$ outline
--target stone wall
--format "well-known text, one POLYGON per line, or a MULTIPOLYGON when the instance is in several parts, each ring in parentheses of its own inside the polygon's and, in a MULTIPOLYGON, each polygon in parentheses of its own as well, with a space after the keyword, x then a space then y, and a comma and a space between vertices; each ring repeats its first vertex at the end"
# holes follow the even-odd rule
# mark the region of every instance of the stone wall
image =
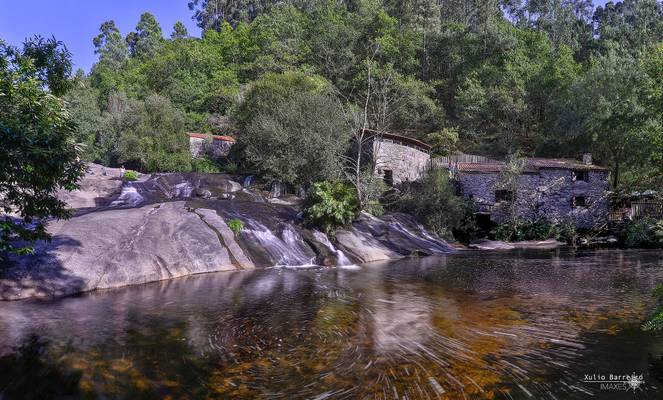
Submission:
POLYGON ((423 176, 430 166, 430 155, 426 152, 414 147, 409 146, 392 141, 387 139, 373 141, 373 155, 376 167, 377 174, 384 177, 386 171, 392 171, 394 184, 398 184, 403 182, 420 180, 423 176))
POLYGON ((590 228, 606 221, 608 214, 608 171, 589 171, 588 181, 574 181, 573 176, 573 171, 565 169, 541 169, 539 173, 530 173, 521 175, 518 180, 517 189, 513 202, 496 202, 495 193, 499 188, 499 173, 474 173, 460 172, 459 177, 462 193, 465 198, 472 199, 479 205, 480 211, 489 212, 492 220, 499 223, 507 220, 509 216, 514 215, 527 220, 534 220, 542 218, 557 222, 569 221, 581 228, 590 228), (582 207, 573 207, 573 198, 579 196, 586 197, 586 205, 582 207))
POLYGON ((232 142, 220 140, 214 140, 205 138, 189 137, 191 156, 196 157, 209 156, 215 158, 227 157, 233 144, 232 142))

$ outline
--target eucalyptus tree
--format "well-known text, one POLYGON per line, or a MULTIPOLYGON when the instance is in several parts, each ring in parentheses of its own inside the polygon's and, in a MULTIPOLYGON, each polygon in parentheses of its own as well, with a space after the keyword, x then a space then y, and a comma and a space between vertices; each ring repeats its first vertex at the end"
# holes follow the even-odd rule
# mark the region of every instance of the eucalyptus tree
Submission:
POLYGON ((103 23, 100 27, 100 33, 92 40, 95 47, 95 54, 99 54, 99 61, 112 69, 119 69, 129 56, 129 51, 126 42, 119 30, 116 26, 114 21, 110 20, 103 23))
POLYGON ((164 41, 161 27, 152 13, 143 13, 139 21, 136 26, 136 30, 128 35, 126 39, 131 56, 143 59, 149 59, 157 55, 164 41))

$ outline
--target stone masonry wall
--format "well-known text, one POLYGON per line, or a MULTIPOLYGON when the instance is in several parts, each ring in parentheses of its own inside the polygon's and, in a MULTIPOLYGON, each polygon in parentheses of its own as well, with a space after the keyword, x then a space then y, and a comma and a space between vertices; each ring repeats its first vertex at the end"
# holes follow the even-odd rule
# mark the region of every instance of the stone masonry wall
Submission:
POLYGON ((589 171, 588 181, 573 181, 573 170, 559 169, 541 169, 538 174, 524 174, 519 177, 518 188, 513 203, 505 202, 495 203, 495 191, 498 190, 499 174, 473 173, 460 173, 459 178, 463 196, 467 198, 472 198, 479 206, 480 210, 488 210, 491 214, 491 219, 499 223, 504 222, 513 211, 520 219, 533 220, 543 218, 557 222, 569 221, 581 228, 590 228, 602 223, 607 219, 609 203, 607 198, 608 186, 608 171, 589 171), (579 196, 586 197, 586 207, 573 207, 572 199, 579 196))
POLYGON ((408 181, 416 181, 423 177, 430 165, 430 155, 424 151, 385 139, 373 142, 373 155, 375 158, 376 171, 380 176, 384 176, 384 170, 391 170, 393 174, 393 183, 397 184, 408 181))
POLYGON ((190 137, 190 149, 192 157, 199 157, 207 155, 216 158, 226 157, 229 153, 233 143, 220 140, 211 140, 202 138, 190 137))

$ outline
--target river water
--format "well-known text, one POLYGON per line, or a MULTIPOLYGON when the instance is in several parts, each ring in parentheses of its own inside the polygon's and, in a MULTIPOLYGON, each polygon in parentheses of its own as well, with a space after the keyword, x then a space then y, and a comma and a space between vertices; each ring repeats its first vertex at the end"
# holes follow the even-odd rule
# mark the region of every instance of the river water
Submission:
POLYGON ((663 366, 648 354, 663 355, 663 337, 638 329, 655 304, 650 292, 663 278, 663 252, 615 250, 580 252, 562 250, 550 252, 466 252, 442 257, 405 260, 334 269, 275 269, 211 274, 50 301, 26 301, 0 304, 0 399, 88 398, 165 399, 205 398, 324 399, 635 399, 662 398, 663 366), (631 374, 643 375, 635 390, 624 384, 608 385, 590 381, 631 374))

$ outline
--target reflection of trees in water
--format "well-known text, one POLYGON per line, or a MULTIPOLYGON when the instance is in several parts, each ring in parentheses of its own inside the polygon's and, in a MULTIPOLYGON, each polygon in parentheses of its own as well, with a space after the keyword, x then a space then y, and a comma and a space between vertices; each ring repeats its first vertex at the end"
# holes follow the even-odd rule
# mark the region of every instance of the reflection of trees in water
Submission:
MULTIPOLYGON (((49 313, 49 304, 22 314, 12 307, 14 318, 0 312, 0 330, 18 338, 20 332, 49 331, 51 342, 35 345, 25 338, 25 349, 0 360, 0 371, 11 370, 11 377, 36 375, 16 359, 33 359, 51 382, 62 382, 78 394, 116 398, 269 398, 313 398, 326 392, 331 398, 437 398, 437 384, 448 398, 500 398, 500 389, 522 394, 514 381, 536 394, 546 393, 551 381, 541 380, 543 364, 573 365, 589 345, 583 332, 599 330, 608 332, 641 317, 657 272, 649 267, 659 262, 646 259, 639 266, 636 255, 619 259, 601 255, 572 260, 549 253, 535 257, 525 252, 515 261, 508 256, 483 252, 481 257, 456 256, 368 266, 360 271, 328 270, 309 271, 269 270, 213 275, 57 302, 49 313), (34 325, 1 330, 20 315, 33 315, 34 325), (609 309, 617 304, 629 306, 609 309)), ((571 381, 577 378, 572 370, 553 378, 571 381)))
POLYGON ((26 341, 16 352, 0 358, 0 398, 8 400, 17 399, 25 400, 32 399, 61 398, 74 397, 78 395, 78 386, 81 376, 81 372, 66 372, 60 362, 52 359, 48 353, 48 343, 37 336, 31 336, 26 341))

